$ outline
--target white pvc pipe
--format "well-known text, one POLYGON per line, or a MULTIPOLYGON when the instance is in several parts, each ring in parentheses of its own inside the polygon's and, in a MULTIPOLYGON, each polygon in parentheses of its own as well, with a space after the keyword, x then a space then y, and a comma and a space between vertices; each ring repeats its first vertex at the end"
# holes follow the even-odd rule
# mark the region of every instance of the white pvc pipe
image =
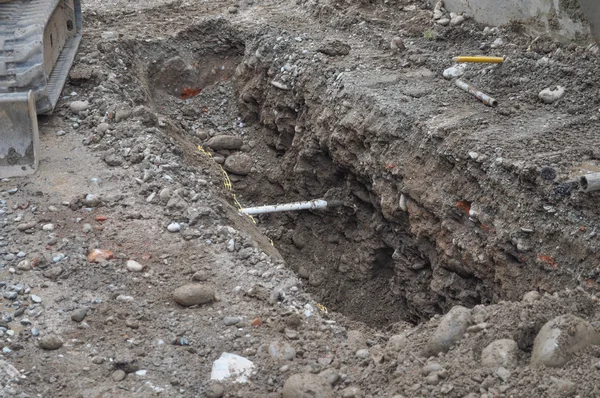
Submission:
MULTIPOLYGON (((322 209, 328 207, 328 202, 321 199, 315 200, 290 203, 286 204, 270 205, 240 209, 239 211, 249 215, 288 211, 293 211, 307 209, 322 209)), ((329 204, 334 206, 334 203, 329 204)))

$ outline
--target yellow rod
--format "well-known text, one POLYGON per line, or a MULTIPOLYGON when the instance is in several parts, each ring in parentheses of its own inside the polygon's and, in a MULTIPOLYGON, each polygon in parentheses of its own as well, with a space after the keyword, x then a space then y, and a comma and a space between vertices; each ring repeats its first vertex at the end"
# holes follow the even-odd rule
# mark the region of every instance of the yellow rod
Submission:
POLYGON ((479 56, 458 56, 452 58, 453 63, 454 62, 461 62, 482 63, 503 63, 504 61, 504 57, 479 56))

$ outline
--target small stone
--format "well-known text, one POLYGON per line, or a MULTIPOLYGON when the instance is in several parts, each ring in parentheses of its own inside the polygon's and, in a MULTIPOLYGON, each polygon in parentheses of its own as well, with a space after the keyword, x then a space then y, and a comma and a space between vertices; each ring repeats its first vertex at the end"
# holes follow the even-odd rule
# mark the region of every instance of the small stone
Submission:
POLYGON ((87 308, 79 308, 81 309, 74 310, 71 314, 71 320, 79 323, 83 321, 87 314, 88 310, 87 308))
POLYGON ((243 141, 241 137, 234 136, 230 135, 216 135, 207 141, 205 145, 206 146, 216 151, 225 149, 228 150, 238 150, 243 146, 243 141))
POLYGON ((320 376, 308 373, 303 373, 301 374, 296 374, 288 378, 284 384, 282 391, 282 398, 306 398, 310 397, 327 398, 333 398, 334 396, 332 388, 330 384, 320 376))
POLYGON ((345 388, 341 393, 342 393, 342 398, 362 398, 363 394, 360 388, 353 386, 345 388))
POLYGON ((113 154, 107 154, 103 159, 107 165, 113 167, 120 166, 123 164, 123 160, 120 156, 113 154))
POLYGON ((225 392, 224 388, 221 384, 217 383, 213 383, 215 384, 211 384, 205 391, 205 394, 206 398, 222 398, 225 392))
POLYGON ((449 24, 451 20, 448 18, 441 18, 436 21, 439 25, 445 26, 449 24))
POLYGON ((561 86, 556 86, 555 89, 547 88, 543 90, 539 93, 539 97, 544 103, 549 104, 553 103, 558 100, 564 97, 565 93, 565 88, 561 86))
POLYGON ((238 11, 238 7, 234 6, 230 6, 229 8, 228 6, 228 12, 231 14, 236 14, 238 11))
POLYGON ((317 50, 317 51, 329 56, 344 56, 349 54, 351 49, 350 45, 340 40, 335 39, 333 40, 329 40, 322 44, 317 50))
POLYGON ((53 280, 57 279, 63 272, 63 268, 59 266, 55 266, 43 272, 44 277, 53 280))
POLYGON ((490 46, 492 49, 499 48, 503 47, 505 44, 504 40, 501 38, 497 38, 490 46))
POLYGON ((544 166, 541 170, 541 178, 547 181, 553 181, 557 176, 556 170, 553 168, 548 166, 544 166))
POLYGON ((187 284, 176 289, 173 293, 174 300, 179 304, 183 306, 201 305, 213 302, 215 298, 215 292, 212 286, 200 284, 187 284))
POLYGON ((30 260, 21 260, 17 265, 17 269, 21 270, 22 271, 28 271, 32 269, 31 265, 29 261, 30 260))
POLYGON ((357 358, 364 359, 369 358, 370 354, 368 349, 361 349, 357 351, 356 351, 355 355, 357 358))
POLYGON ((248 175, 253 167, 253 163, 252 158, 248 155, 244 153, 236 153, 227 157, 223 166, 226 171, 232 173, 239 175, 248 175))
POLYGON ((459 25, 463 22, 464 22, 465 18, 463 15, 458 15, 456 16, 450 20, 450 24, 454 26, 459 25))
POLYGON ((507 370, 507 369, 503 367, 499 367, 496 371, 496 376, 498 376, 503 382, 507 382, 510 378, 511 374, 511 372, 507 370))
POLYGON ((144 267, 143 265, 133 260, 128 260, 126 264, 127 271, 128 270, 132 272, 139 272, 143 271, 144 267))
POLYGON ((63 136, 67 134, 67 132, 63 130, 58 130, 56 133, 57 136, 63 136))
POLYGON ((170 224, 169 224, 167 228, 168 231, 173 233, 178 232, 181 230, 181 225, 178 223, 174 222, 170 224))
POLYGON ((97 249, 93 249, 88 255, 87 260, 92 263, 98 263, 96 262, 106 261, 110 260, 114 258, 114 254, 110 251, 109 250, 97 249))
POLYGON ((120 370, 115 370, 112 374, 112 378, 115 382, 119 382, 125 379, 126 377, 126 373, 122 370, 118 369, 120 370))
POLYGON ((406 48, 403 40, 399 37, 393 37, 391 41, 390 46, 391 50, 396 53, 404 51, 406 48))
POLYGON ((20 231, 25 231, 34 228, 37 224, 37 222, 33 221, 25 223, 24 223, 17 225, 17 229, 20 231))
POLYGON ((98 356, 96 356, 92 358, 92 363, 97 364, 95 365, 100 365, 100 364, 104 363, 105 358, 98 356))
POLYGON ((438 363, 431 363, 424 366, 421 371, 424 376, 426 376, 432 373, 434 373, 438 372, 442 370, 442 366, 438 363))
POLYGON ((192 276, 192 280, 197 281, 207 281, 209 278, 209 276, 207 272, 205 271, 198 271, 192 276))
POLYGON ((63 343, 63 342, 58 336, 54 335, 48 335, 41 338, 38 344, 40 348, 44 349, 45 350, 56 350, 62 347, 63 343))
POLYGON ((39 330, 36 328, 32 328, 31 331, 31 333, 33 337, 37 337, 39 334, 39 330))
POLYGON ((82 227, 82 232, 87 233, 91 232, 93 229, 91 224, 87 223, 84 223, 82 227))
POLYGON ((449 80, 460 77, 465 73, 466 69, 466 65, 461 63, 448 68, 444 70, 443 75, 443 77, 449 80))
POLYGON ((101 134, 101 135, 107 132, 109 128, 110 127, 108 123, 100 123, 96 128, 96 133, 101 134))
POLYGON ((42 230, 45 231, 53 231, 54 229, 54 224, 50 224, 52 223, 43 225, 42 230))
POLYGON ((30 296, 31 300, 35 303, 41 303, 42 301, 41 297, 38 296, 34 294, 30 296))
POLYGON ((237 316, 227 316, 223 318, 223 322, 226 326, 230 326, 235 325, 242 321, 242 318, 237 316))
POLYGON ((531 303, 540 299, 541 299, 541 294, 536 291, 531 291, 524 294, 522 301, 531 303))
POLYGON ((86 111, 89 107, 89 103, 86 101, 72 101, 69 106, 71 111, 75 114, 79 114, 79 112, 86 111))
POLYGON ((278 341, 274 341, 268 346, 268 351, 271 357, 277 359, 289 360, 293 360, 296 355, 296 351, 289 343, 285 342, 278 341))
POLYGON ((514 367, 516 365, 518 349, 518 345, 514 340, 508 339, 501 339, 492 342, 483 349, 481 356, 482 365, 495 368, 501 366, 508 368, 514 367))
POLYGON ((115 116, 115 122, 119 122, 128 119, 131 115, 131 110, 127 109, 120 109, 116 111, 115 116))
POLYGON ((440 379, 437 373, 433 373, 429 375, 428 375, 425 380, 425 383, 429 385, 435 385, 439 384, 440 379))

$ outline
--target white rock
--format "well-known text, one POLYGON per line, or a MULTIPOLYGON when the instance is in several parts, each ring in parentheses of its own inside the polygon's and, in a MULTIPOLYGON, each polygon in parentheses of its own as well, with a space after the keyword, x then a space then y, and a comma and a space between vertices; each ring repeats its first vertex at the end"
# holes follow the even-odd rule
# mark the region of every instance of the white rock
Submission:
POLYGON ((497 38, 491 45, 490 47, 493 48, 500 48, 504 46, 505 44, 504 40, 501 38, 497 38))
POLYGON ((211 380, 221 381, 229 379, 235 383, 247 383, 249 378, 254 370, 254 366, 253 362, 241 356, 234 354, 224 352, 213 364, 211 374, 211 380))
POLYGON ((71 111, 76 114, 80 113, 79 112, 87 110, 90 104, 86 101, 72 101, 69 106, 71 111))
POLYGON ((133 260, 128 260, 126 264, 126 267, 129 271, 134 272, 139 272, 143 271, 144 267, 143 265, 133 260))
POLYGON ((450 80, 454 78, 460 77, 465 74, 466 66, 465 64, 458 64, 444 70, 443 74, 444 78, 450 80))
POLYGON ((539 97, 544 103, 549 104, 550 104, 564 97, 565 93, 565 88, 561 86, 556 86, 556 88, 555 89, 547 88, 543 90, 539 93, 539 97))
POLYGON ((48 223, 50 224, 47 224, 43 225, 42 229, 45 231, 50 231, 54 230, 54 224, 48 223))
POLYGON ((179 223, 170 223, 167 228, 169 232, 179 232, 181 229, 181 227, 179 223))

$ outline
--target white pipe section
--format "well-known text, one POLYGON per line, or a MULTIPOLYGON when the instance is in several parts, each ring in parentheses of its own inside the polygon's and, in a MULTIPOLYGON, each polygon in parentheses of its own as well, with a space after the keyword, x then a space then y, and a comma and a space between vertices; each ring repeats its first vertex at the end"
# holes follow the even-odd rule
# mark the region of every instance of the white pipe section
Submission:
MULTIPOLYGON (((306 201, 290 203, 286 204, 270 205, 240 209, 240 212, 250 215, 269 213, 275 212, 292 211, 307 209, 322 209, 328 207, 328 202, 321 199, 306 201)), ((329 204, 334 206, 334 203, 329 204)))

